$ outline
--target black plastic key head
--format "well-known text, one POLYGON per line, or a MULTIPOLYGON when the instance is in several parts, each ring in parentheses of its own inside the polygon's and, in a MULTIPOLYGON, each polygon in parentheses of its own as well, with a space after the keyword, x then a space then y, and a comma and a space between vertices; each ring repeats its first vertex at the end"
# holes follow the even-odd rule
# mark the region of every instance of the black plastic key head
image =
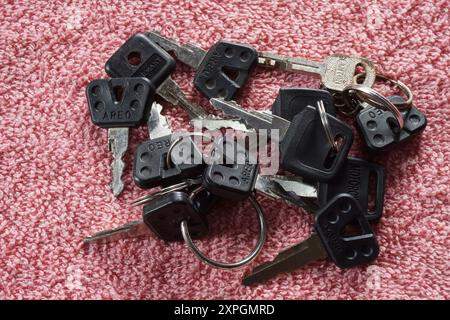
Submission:
POLYGON ((110 57, 105 66, 106 73, 112 77, 144 77, 150 80, 153 85, 157 87, 170 75, 175 68, 175 61, 168 53, 142 33, 137 33, 131 37, 110 57))
POLYGON ((208 165, 205 170, 203 176, 203 185, 211 193, 221 197, 236 200, 242 200, 247 198, 253 192, 259 167, 258 164, 251 163, 248 151, 241 145, 230 140, 226 140, 223 144, 223 149, 216 149, 217 153, 221 153, 222 161, 208 165))
POLYGON ((204 216, 199 211, 192 200, 187 193, 179 191, 175 191, 164 195, 154 200, 150 203, 144 206, 143 220, 148 227, 160 238, 166 241, 178 241, 183 240, 181 232, 181 221, 187 221, 189 232, 193 239, 200 238, 208 232, 208 225, 204 216))
MULTIPOLYGON (((133 177, 136 184, 142 188, 150 188, 158 186, 166 186, 174 184, 186 179, 195 177, 200 175, 204 168, 202 160, 202 155, 190 137, 187 137, 174 148, 174 152, 181 151, 184 161, 172 161, 168 167, 166 159, 170 147, 173 142, 171 134, 167 136, 155 139, 151 139, 139 145, 135 154, 133 170, 133 177)), ((172 159, 174 159, 174 153, 172 153, 172 159)))
MULTIPOLYGON (((413 106, 408 110, 401 112, 404 120, 404 127, 401 131, 396 125, 394 116, 392 112, 369 106, 365 108, 358 114, 357 119, 358 126, 363 136, 368 148, 373 151, 382 151, 390 148, 396 144, 403 142, 422 132, 425 128, 427 124, 427 120, 424 114, 415 107, 413 106)), ((392 96, 388 98, 391 102, 404 102, 403 98, 399 96, 392 96)))
POLYGON ((250 72, 257 62, 257 51, 252 47, 225 41, 220 41, 210 48, 206 54, 196 72, 194 80, 194 85, 203 95, 209 99, 214 98, 222 98, 225 100, 231 100, 236 95, 238 91, 246 82, 250 72))
POLYGON ((330 181, 319 183, 318 194, 319 206, 324 206, 333 198, 337 195, 343 193, 351 194, 358 202, 361 209, 366 217, 368 221, 378 221, 381 217, 383 212, 385 179, 384 174, 384 169, 381 165, 360 159, 356 158, 349 158, 337 175, 330 181), (373 188, 375 199, 369 199, 370 191, 373 188), (369 203, 374 203, 374 209, 369 212, 369 203))
POLYGON ((323 244, 329 256, 339 268, 347 268, 370 262, 376 259, 379 253, 379 246, 374 234, 357 201, 354 197, 348 194, 340 194, 331 199, 327 205, 318 211, 315 217, 315 229, 323 244), (355 229, 355 224, 360 227, 355 229))
POLYGON ((221 197, 236 200, 242 200, 247 198, 252 192, 256 181, 257 165, 251 164, 243 164, 230 167, 225 165, 220 165, 216 164, 216 165, 207 166, 204 176, 204 185, 211 193, 221 197))
POLYGON ((194 203, 195 206, 200 213, 204 215, 208 215, 213 207, 215 206, 219 199, 219 197, 213 194, 207 190, 203 190, 198 193, 197 193, 193 199, 194 203))
POLYGON ((336 110, 334 104, 334 97, 326 90, 302 88, 281 88, 277 97, 272 106, 272 113, 285 119, 290 121, 299 113, 304 110, 307 105, 316 107, 319 100, 322 100, 327 113, 333 116, 336 116, 336 110))
POLYGON ((339 145, 337 151, 334 151, 328 140, 317 109, 309 106, 294 117, 285 136, 280 144, 280 163, 283 168, 295 174, 311 180, 320 181, 326 181, 334 178, 344 164, 353 141, 353 135, 352 130, 347 124, 328 114, 328 122, 335 141, 339 145))
POLYGON ((396 121, 394 116, 391 112, 375 107, 365 107, 357 116, 357 120, 358 126, 363 136, 368 148, 373 151, 379 151, 387 149, 393 144, 399 141, 400 136, 398 127, 396 125, 396 121))
MULTIPOLYGON (((427 120, 425 114, 419 111, 416 107, 412 105, 410 109, 402 112, 404 120, 404 129, 400 133, 400 140, 403 141, 408 138, 418 134, 422 132, 425 128, 427 124, 427 120)), ((388 98, 391 102, 396 103, 394 102, 401 103, 405 101, 401 96, 392 96, 388 98)))
POLYGON ((139 125, 145 120, 147 107, 153 99, 155 89, 148 79, 144 78, 113 78, 111 79, 100 79, 92 81, 87 87, 86 92, 90 112, 93 123, 103 128, 124 127, 134 127, 139 125))

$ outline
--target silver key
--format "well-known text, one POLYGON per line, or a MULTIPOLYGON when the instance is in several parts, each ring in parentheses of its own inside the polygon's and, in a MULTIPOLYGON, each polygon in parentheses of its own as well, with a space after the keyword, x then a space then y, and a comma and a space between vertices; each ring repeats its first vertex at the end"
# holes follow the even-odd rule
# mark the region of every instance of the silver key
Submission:
MULTIPOLYGON (((209 101, 215 108, 221 110, 226 116, 234 116, 241 120, 248 126, 257 130, 264 129, 268 132, 272 129, 279 129, 279 141, 282 141, 288 130, 291 122, 273 114, 269 111, 249 111, 241 108, 236 102, 213 98, 209 101)), ((324 123, 324 127, 329 131, 328 117, 324 123)), ((331 132, 326 131, 327 135, 333 136, 331 132)), ((324 115, 319 112, 320 116, 324 115)), ((332 147, 334 147, 334 143, 333 141, 332 147)), ((322 112, 326 115, 326 114, 325 111, 322 112)))
POLYGON ((363 84, 370 87, 374 84, 376 76, 376 69, 373 62, 365 58, 340 54, 335 54, 330 56, 322 63, 305 59, 288 57, 259 51, 258 64, 262 66, 292 72, 301 72, 320 76, 322 84, 329 90, 341 92, 347 86, 353 83, 357 66, 364 67, 366 75, 363 84))
POLYGON ((135 207, 136 206, 143 205, 154 200, 155 199, 166 194, 170 192, 186 189, 192 186, 199 185, 202 183, 202 179, 203 178, 200 177, 192 179, 187 179, 187 180, 174 185, 163 188, 160 190, 156 192, 148 194, 139 198, 138 198, 131 202, 131 206, 135 207))
POLYGON ((173 105, 177 105, 183 108, 187 112, 190 119, 205 118, 208 114, 203 108, 189 101, 180 87, 171 77, 169 77, 157 88, 156 93, 164 99, 173 105))
POLYGON ((267 112, 251 111, 243 109, 234 101, 225 101, 221 99, 212 98, 210 102, 213 106, 215 108, 222 111, 226 116, 237 117, 242 121, 249 127, 258 130, 262 129, 266 129, 268 134, 270 135, 270 130, 275 129, 279 129, 279 140, 281 141, 284 137, 291 123, 290 121, 267 112))
POLYGON ((279 199, 284 201, 290 205, 300 207, 310 212, 314 212, 318 207, 318 186, 306 183, 305 183, 301 177, 297 176, 265 175, 258 175, 255 184, 255 190, 259 193, 264 195, 272 199, 279 199))
MULTIPOLYGON (((162 37, 158 32, 148 32, 146 35, 160 46, 167 51, 173 51, 177 57, 178 60, 196 69, 200 65, 201 61, 207 52, 193 45, 188 44, 183 46, 179 45, 176 41, 162 37)), ((159 95, 167 101, 174 105, 178 105, 185 109, 191 119, 204 118, 209 114, 204 109, 197 105, 190 102, 186 97, 177 83, 169 77, 157 89, 157 94, 159 95)))
POLYGON ((173 39, 166 38, 162 36, 157 32, 149 32, 145 35, 155 42, 165 50, 170 52, 174 52, 178 60, 191 67, 196 70, 200 65, 202 61, 206 54, 206 51, 192 44, 188 44, 182 45, 173 39))
POLYGON ((171 135, 172 131, 166 117, 161 114, 162 106, 156 102, 152 103, 150 115, 147 123, 149 135, 151 139, 155 139, 166 136, 171 135))
POLYGON ((108 128, 108 149, 112 154, 113 158, 111 166, 112 170, 112 177, 111 188, 114 196, 118 196, 123 190, 124 186, 122 179, 125 164, 123 160, 123 157, 126 152, 128 148, 129 132, 129 127, 122 127, 120 128, 108 128))
POLYGON ((246 132, 254 132, 254 129, 247 126, 236 118, 230 118, 224 119, 213 115, 209 115, 205 118, 201 119, 195 119, 190 122, 191 126, 195 128, 203 128, 209 130, 217 130, 229 128, 239 131, 246 132))

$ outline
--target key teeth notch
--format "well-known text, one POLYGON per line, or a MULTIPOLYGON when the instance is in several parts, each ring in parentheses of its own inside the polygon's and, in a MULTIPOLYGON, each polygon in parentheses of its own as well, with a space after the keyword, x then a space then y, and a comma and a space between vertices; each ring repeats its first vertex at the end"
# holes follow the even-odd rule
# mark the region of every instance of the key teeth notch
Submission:
POLYGON ((323 244, 329 256, 335 263, 338 267, 343 269, 370 262, 376 259, 379 253, 379 246, 371 227, 364 215, 356 199, 349 194, 342 193, 336 196, 328 202, 328 204, 317 212, 315 218, 315 229, 323 244), (342 234, 346 226, 350 225, 355 220, 359 223, 362 233, 358 235, 346 236, 342 234))

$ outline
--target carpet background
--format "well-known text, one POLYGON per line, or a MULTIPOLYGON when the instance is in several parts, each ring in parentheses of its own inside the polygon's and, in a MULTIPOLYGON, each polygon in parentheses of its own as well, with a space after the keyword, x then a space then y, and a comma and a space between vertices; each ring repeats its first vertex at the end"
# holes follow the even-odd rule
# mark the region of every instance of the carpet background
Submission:
MULTIPOLYGON (((448 1, 300 1, 173 1, 9 1, 1 0, 0 24, 0 299, 167 299, 276 298, 280 299, 449 298, 450 279, 449 268, 449 141, 449 6, 448 1), (241 277, 253 266, 271 258, 282 249, 307 237, 311 231, 312 217, 301 210, 288 207, 279 202, 262 199, 269 227, 268 241, 262 253, 252 265, 237 271, 216 270, 198 262, 182 243, 166 244, 152 236, 101 246, 81 247, 81 239, 87 235, 140 217, 140 208, 129 209, 128 201, 145 193, 132 183, 130 175, 131 157, 138 143, 147 138, 144 128, 132 132, 125 176, 126 186, 123 196, 115 200, 108 187, 110 173, 105 130, 96 127, 90 122, 84 90, 89 81, 106 76, 103 67, 109 56, 133 33, 153 29, 184 42, 195 43, 206 49, 221 38, 247 43, 260 50, 320 60, 335 52, 365 56, 375 61, 380 71, 402 80, 414 90, 416 106, 428 116, 428 126, 422 136, 383 155, 370 155, 362 150, 359 134, 351 153, 384 164, 387 176, 384 218, 375 228, 382 249, 375 264, 342 271, 328 261, 318 262, 259 286, 248 288, 240 285, 241 277)), ((208 255, 221 260, 236 260, 248 253, 256 238, 256 219, 245 204, 228 204, 212 216, 210 236, 198 244, 208 255)), ((280 86, 319 87, 315 77, 270 71, 257 68, 238 100, 244 107, 269 109, 280 86)), ((193 71, 179 63, 174 76, 193 101, 207 107, 207 102, 191 86, 193 71)), ((164 104, 173 128, 188 128, 187 115, 178 108, 164 104)), ((380 87, 383 93, 390 93, 386 87, 380 87)))

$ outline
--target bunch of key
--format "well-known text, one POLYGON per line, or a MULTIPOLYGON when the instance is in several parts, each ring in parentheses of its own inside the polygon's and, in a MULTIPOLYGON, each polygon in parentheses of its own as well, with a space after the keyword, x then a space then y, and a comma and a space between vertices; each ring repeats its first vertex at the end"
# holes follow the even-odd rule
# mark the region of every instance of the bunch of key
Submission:
POLYGON ((314 231, 308 239, 280 253, 274 260, 258 266, 242 280, 244 285, 263 282, 280 273, 292 271, 314 260, 328 257, 340 268, 348 268, 375 261, 380 251, 372 226, 383 216, 385 179, 383 166, 366 160, 348 156, 353 140, 353 129, 344 121, 353 117, 368 150, 377 153, 394 148, 423 131, 427 123, 425 115, 412 105, 413 94, 405 84, 377 73, 373 62, 365 58, 335 54, 329 57, 322 63, 257 51, 250 46, 221 40, 206 51, 192 44, 182 45, 155 32, 133 34, 106 62, 105 71, 112 78, 93 80, 87 87, 86 92, 92 123, 108 130, 108 145, 113 157, 111 190, 117 197, 124 189, 122 178, 125 164, 122 159, 128 147, 129 129, 147 124, 150 138, 138 146, 134 158, 132 174, 137 187, 160 189, 133 201, 132 206, 143 206, 142 219, 117 228, 103 231, 86 238, 85 243, 105 242, 152 233, 164 241, 183 241, 199 259, 218 268, 237 268, 249 263, 259 255, 265 240, 266 230, 263 209, 256 198, 256 194, 300 208, 314 215, 314 231), (236 263, 225 263, 210 259, 197 248, 192 240, 202 238, 208 231, 208 213, 225 200, 231 200, 240 208, 242 201, 250 201, 259 218, 260 235, 258 243, 250 255, 236 263), (207 162, 203 150, 194 140, 203 135, 202 131, 174 134, 162 112, 161 98, 166 103, 183 108, 189 116, 191 126, 211 130, 228 128, 238 132, 267 135, 276 131, 280 170, 274 174, 263 174, 259 161, 254 161, 249 145, 236 144, 233 138, 223 137, 215 141, 207 162), (322 87, 315 89, 294 87, 280 89, 271 110, 259 111, 241 107, 234 100, 256 66, 291 72, 306 72, 320 77, 322 87), (207 99, 218 114, 209 114, 201 107, 191 102, 171 76, 175 69, 176 60, 195 69, 193 85, 207 99), (385 81, 401 90, 405 94, 386 97, 371 87, 377 81, 385 81))

